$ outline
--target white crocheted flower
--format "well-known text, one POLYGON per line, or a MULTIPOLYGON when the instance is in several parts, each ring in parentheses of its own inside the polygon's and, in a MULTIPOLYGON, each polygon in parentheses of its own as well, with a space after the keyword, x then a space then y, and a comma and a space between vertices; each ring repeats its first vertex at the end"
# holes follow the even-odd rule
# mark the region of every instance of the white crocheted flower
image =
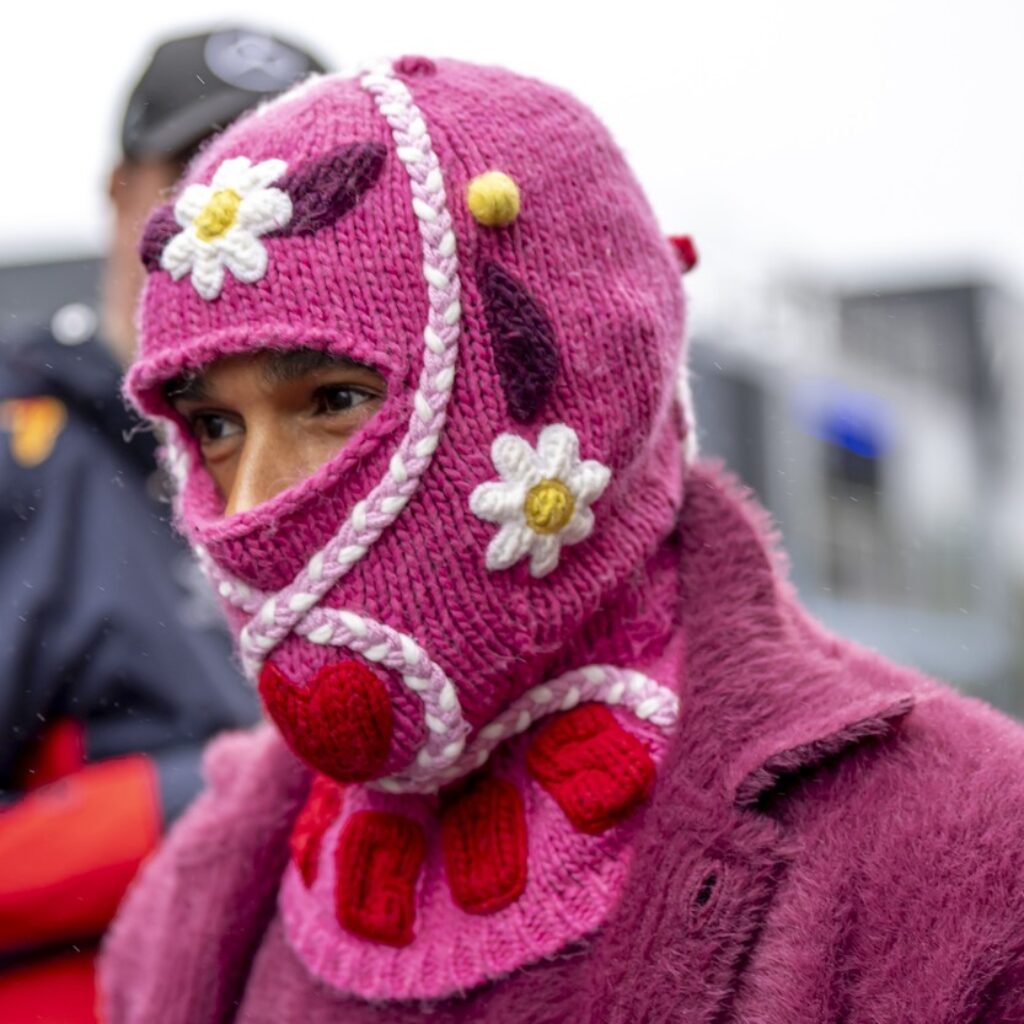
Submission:
POLYGON ((253 284, 265 275, 268 255, 258 236, 286 225, 292 216, 292 201, 285 191, 269 186, 283 174, 287 165, 283 160, 271 159, 253 165, 247 157, 236 157, 224 161, 214 175, 210 185, 194 184, 188 186, 175 204, 174 217, 183 230, 170 239, 161 255, 161 266, 177 281, 190 271, 192 284, 203 299, 212 300, 220 294, 226 268, 240 281, 253 284))
POLYGON ((502 480, 479 484, 470 497, 470 508, 480 519, 502 525, 487 548, 486 567, 492 571, 508 568, 529 554, 531 575, 540 578, 557 568, 562 545, 578 543, 591 535, 595 517, 589 506, 601 496, 612 476, 609 468, 594 460, 580 461, 578 436, 574 430, 562 423, 543 428, 535 451, 525 439, 512 434, 500 434, 492 444, 491 457, 502 480))

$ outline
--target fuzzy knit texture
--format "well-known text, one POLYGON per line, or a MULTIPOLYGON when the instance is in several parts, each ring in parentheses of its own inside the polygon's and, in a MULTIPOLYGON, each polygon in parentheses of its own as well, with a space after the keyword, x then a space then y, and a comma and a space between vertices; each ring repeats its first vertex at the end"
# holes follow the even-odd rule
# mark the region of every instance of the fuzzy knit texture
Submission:
POLYGON ((418 1021, 541 1024, 560 1022, 755 1024, 937 1024, 1008 1024, 1024 1020, 1024 787, 1020 770, 1024 741, 1021 728, 992 709, 824 633, 796 604, 756 508, 714 470, 700 465, 690 476, 678 565, 682 588, 682 626, 689 638, 681 672, 687 709, 661 769, 627 882, 612 916, 593 936, 498 982, 437 1002, 373 1002, 335 994, 312 978, 289 947, 275 903, 294 821, 304 803, 311 775, 268 728, 224 739, 208 756, 209 789, 142 875, 108 941, 102 976, 108 1022, 268 1024, 288 1019, 320 1024, 399 1024, 418 1021))

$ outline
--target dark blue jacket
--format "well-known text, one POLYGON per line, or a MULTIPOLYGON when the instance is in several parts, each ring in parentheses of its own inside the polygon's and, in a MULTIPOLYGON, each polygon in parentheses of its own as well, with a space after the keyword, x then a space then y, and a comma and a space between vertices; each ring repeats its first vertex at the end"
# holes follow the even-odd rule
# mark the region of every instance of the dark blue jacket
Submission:
POLYGON ((201 746, 214 732, 254 721, 259 715, 255 696, 236 671, 219 614, 186 548, 169 526, 170 506, 161 497, 152 435, 137 429, 119 395, 119 369, 96 338, 73 347, 61 345, 47 332, 23 341, 0 343, 0 804, 18 799, 25 768, 47 726, 67 718, 81 724, 87 762, 140 751, 151 755, 158 771, 163 820, 173 819, 199 789, 198 757, 201 746), (24 399, 51 399, 38 407, 24 399))

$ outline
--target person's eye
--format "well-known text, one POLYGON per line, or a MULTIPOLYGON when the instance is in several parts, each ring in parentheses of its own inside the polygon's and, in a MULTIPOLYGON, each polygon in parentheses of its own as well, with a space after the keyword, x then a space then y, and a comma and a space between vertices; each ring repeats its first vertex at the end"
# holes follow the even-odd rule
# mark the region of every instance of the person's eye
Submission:
POLYGON ((332 384, 319 387, 315 393, 315 407, 318 415, 330 415, 348 412, 368 402, 380 397, 361 387, 349 384, 332 384))
POLYGON ((201 445, 211 445, 242 433, 242 428, 240 424, 221 414, 211 413, 195 413, 189 419, 190 429, 201 445))

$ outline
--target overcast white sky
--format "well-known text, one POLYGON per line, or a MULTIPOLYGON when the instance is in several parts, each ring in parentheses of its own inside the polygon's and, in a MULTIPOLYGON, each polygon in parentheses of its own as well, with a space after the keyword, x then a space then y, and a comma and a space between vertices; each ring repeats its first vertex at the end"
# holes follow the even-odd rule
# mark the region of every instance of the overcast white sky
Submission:
POLYGON ((189 0, 159 6, 136 3, 17 3, 5 12, 2 81, 6 159, 0 161, 0 261, 99 250, 105 226, 104 174, 115 154, 114 139, 124 94, 157 36, 237 20, 291 34, 336 61, 415 52, 506 64, 566 86, 597 109, 613 129, 649 192, 667 233, 691 232, 699 243, 706 275, 722 277, 741 267, 779 269, 794 265, 829 274, 978 269, 1024 291, 1024 4, 1016 0, 859 0, 855 3, 814 0, 628 0, 606 4, 525 0, 497 3, 293 1, 219 5, 189 0))

